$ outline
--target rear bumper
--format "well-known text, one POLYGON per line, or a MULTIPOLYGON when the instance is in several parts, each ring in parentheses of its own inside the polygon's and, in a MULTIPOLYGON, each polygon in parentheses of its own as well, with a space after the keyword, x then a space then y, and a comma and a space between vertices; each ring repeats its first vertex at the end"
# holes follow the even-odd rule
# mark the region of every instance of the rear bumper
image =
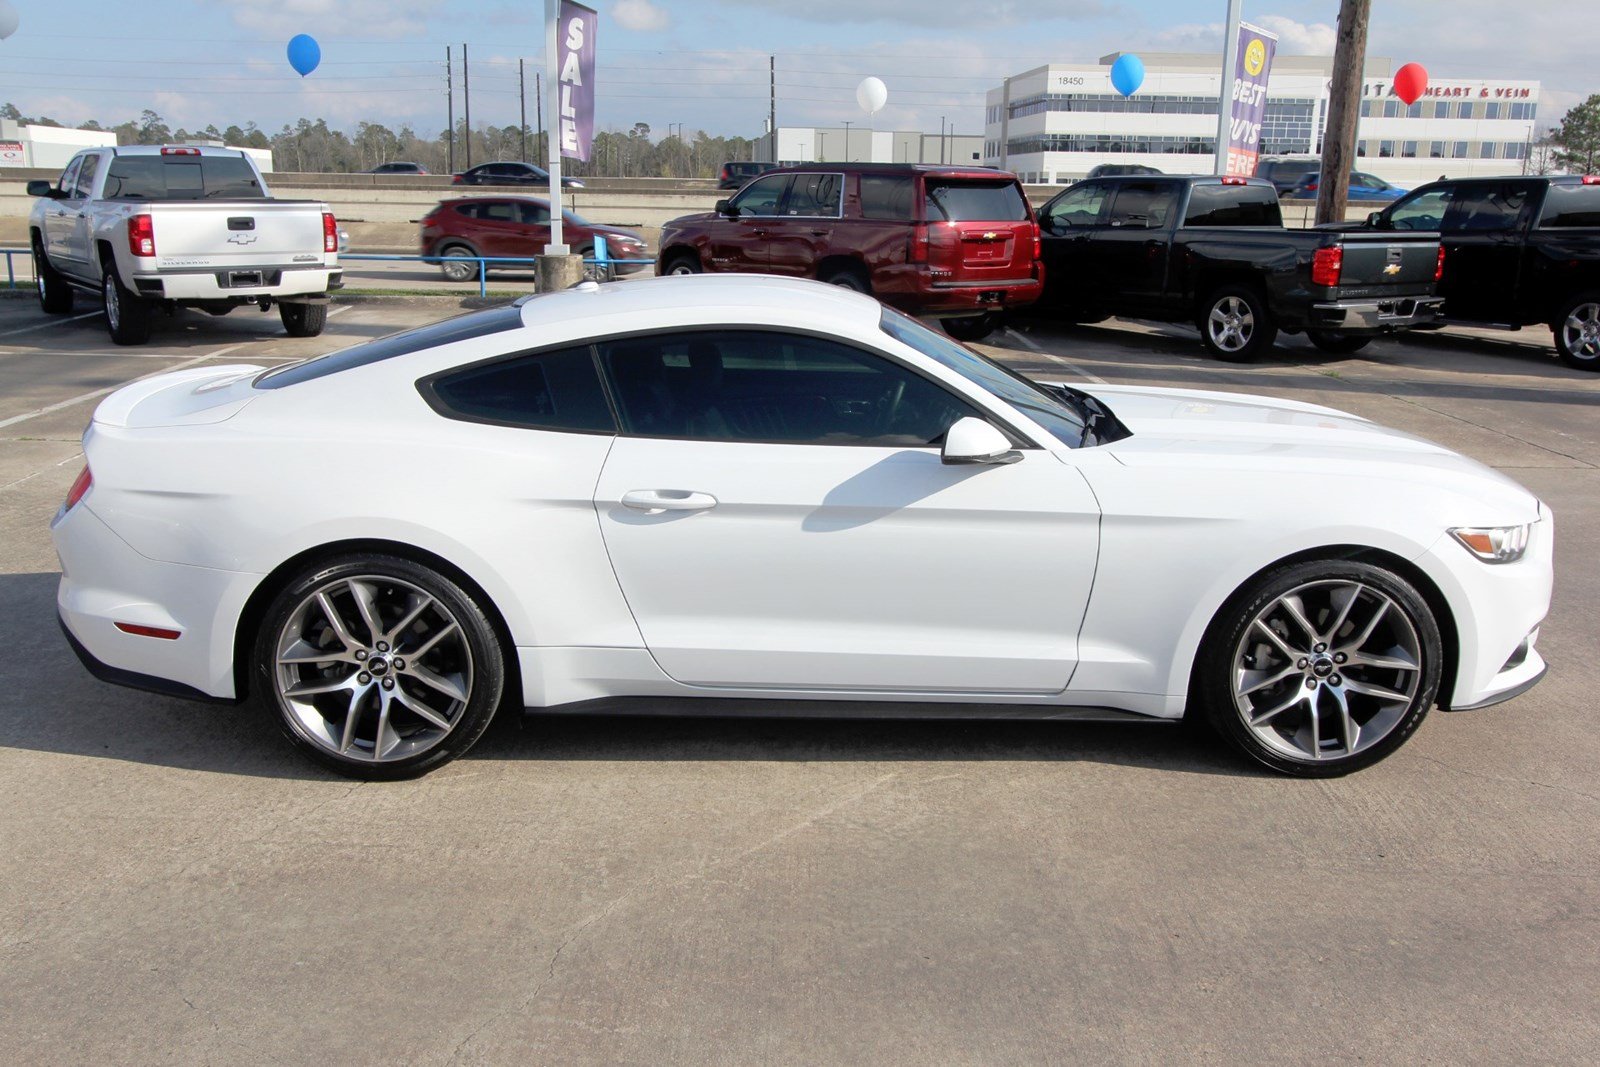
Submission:
POLYGON ((319 266, 312 268, 275 267, 243 267, 181 273, 164 272, 133 275, 133 290, 141 296, 178 302, 224 300, 236 298, 252 299, 321 294, 342 287, 342 268, 319 266), (249 284, 252 272, 260 278, 259 284, 249 284))
POLYGON ((1376 332, 1411 328, 1432 323, 1440 318, 1444 302, 1442 297, 1427 296, 1423 297, 1399 297, 1389 300, 1313 304, 1310 324, 1310 328, 1376 332))
POLYGON ((1037 302, 1043 293, 1043 280, 1039 273, 1030 278, 956 283, 935 281, 927 274, 919 273, 910 292, 876 294, 889 303, 920 315, 951 317, 1022 308, 1037 302))

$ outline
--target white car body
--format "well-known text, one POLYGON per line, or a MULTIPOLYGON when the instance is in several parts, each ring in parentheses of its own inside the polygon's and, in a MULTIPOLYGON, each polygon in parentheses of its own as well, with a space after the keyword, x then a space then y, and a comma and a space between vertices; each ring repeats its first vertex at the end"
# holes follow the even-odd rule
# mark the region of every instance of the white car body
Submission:
POLYGON ((1448 707, 1480 706, 1527 687, 1545 668, 1530 641, 1550 605, 1553 517, 1532 494, 1493 470, 1432 443, 1326 407, 1243 395, 1153 388, 1094 388, 1133 435, 1098 447, 1070 447, 993 394, 883 331, 877 302, 831 286, 758 277, 693 276, 570 291, 524 301, 519 327, 371 362, 281 388, 263 388, 255 366, 198 368, 136 382, 103 401, 83 441, 94 486, 52 524, 63 571, 58 602, 64 625, 90 658, 118 678, 218 699, 235 699, 259 588, 288 562, 333 545, 395 546, 447 564, 480 588, 500 615, 515 651, 526 707, 551 708, 607 697, 722 697, 988 705, 990 715, 1181 718, 1200 639, 1228 597, 1273 562, 1352 546, 1390 562, 1438 600, 1449 665, 1442 692, 1448 707), (765 444, 540 431, 443 418, 419 392, 419 379, 491 356, 636 331, 743 324, 818 332, 901 361, 1027 438, 1017 463, 950 467, 935 448, 765 444), (1533 523, 1527 553, 1516 563, 1487 565, 1449 535, 1448 528, 1533 523), (636 493, 658 492, 667 504, 701 493, 716 505, 692 514, 640 511, 636 493), (177 630, 167 642, 123 632, 117 623, 177 630))

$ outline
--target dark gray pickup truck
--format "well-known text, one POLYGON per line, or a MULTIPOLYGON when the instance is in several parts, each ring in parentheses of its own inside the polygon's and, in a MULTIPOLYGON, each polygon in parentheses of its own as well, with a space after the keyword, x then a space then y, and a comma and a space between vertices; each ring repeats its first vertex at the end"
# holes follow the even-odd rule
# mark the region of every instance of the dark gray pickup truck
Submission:
POLYGON ((1383 210, 1374 212, 1357 232, 1393 233, 1439 230, 1447 256, 1439 292, 1445 300, 1444 315, 1450 321, 1515 329, 1533 325, 1550 326, 1559 358, 1570 367, 1600 372, 1600 176, 1510 176, 1439 181, 1422 186, 1383 210))
POLYGON ((1111 315, 1196 323, 1207 348, 1220 359, 1248 362, 1268 350, 1279 332, 1307 334, 1321 349, 1334 352, 1354 352, 1380 333, 1426 326, 1436 321, 1443 300, 1434 294, 1442 263, 1438 234, 1283 229, 1277 191, 1270 181, 1241 177, 1144 176, 1085 180, 1057 195, 1039 212, 1046 276, 1044 294, 1031 313, 1081 322, 1097 321, 1111 315))

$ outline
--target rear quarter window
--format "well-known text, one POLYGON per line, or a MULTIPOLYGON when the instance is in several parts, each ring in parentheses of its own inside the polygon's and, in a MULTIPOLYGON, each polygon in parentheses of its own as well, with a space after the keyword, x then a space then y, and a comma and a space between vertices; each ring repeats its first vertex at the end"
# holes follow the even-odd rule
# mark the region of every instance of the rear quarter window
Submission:
POLYGON ((1540 222, 1540 228, 1579 228, 1600 227, 1600 185, 1552 185, 1548 191, 1540 222))
POLYGON ((1264 186, 1215 184, 1197 184, 1192 187, 1184 221, 1185 227, 1240 226, 1282 227, 1282 219, 1278 196, 1274 187, 1264 186))
POLYGON ((615 424, 590 348, 586 346, 523 355, 469 367, 432 378, 420 386, 423 396, 437 412, 449 418, 529 429, 614 434, 615 424))
POLYGON ((861 214, 863 218, 911 222, 914 184, 910 175, 885 175, 863 174, 859 177, 861 214))
POLYGON ((926 221, 1020 222, 1029 220, 1028 205, 1020 187, 1014 180, 958 179, 931 178, 926 180, 924 190, 924 217, 926 221))

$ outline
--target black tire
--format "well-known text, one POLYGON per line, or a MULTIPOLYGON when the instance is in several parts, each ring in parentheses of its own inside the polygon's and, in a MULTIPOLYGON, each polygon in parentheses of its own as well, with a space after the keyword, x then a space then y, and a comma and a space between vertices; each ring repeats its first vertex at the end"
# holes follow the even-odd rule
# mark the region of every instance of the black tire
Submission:
POLYGON ((1442 642, 1437 621, 1421 594, 1405 579, 1382 567, 1355 561, 1327 560, 1282 565, 1254 578, 1219 611, 1202 642, 1193 675, 1189 702, 1224 739, 1258 762, 1283 774, 1310 778, 1337 777, 1370 765, 1389 755, 1410 737, 1436 700, 1442 673, 1442 642), (1299 643, 1308 645, 1304 659, 1292 659, 1254 623, 1266 611, 1273 627, 1272 610, 1280 598, 1306 590, 1297 600, 1311 625, 1333 627, 1335 635, 1317 651, 1316 639, 1284 615, 1275 616, 1291 654, 1300 657, 1299 643), (1356 663, 1359 650, 1391 657, 1409 641, 1416 649, 1402 654, 1417 666, 1396 671, 1356 663), (1243 680, 1246 663, 1270 677, 1285 671, 1289 676, 1248 696, 1235 696, 1235 678, 1243 680), (1357 588, 1347 622, 1337 627, 1336 600, 1318 607, 1317 590, 1357 588), (1342 700, 1350 702, 1359 740, 1352 746, 1343 735, 1342 716, 1335 717, 1342 700), (1350 644, 1358 618, 1378 614, 1378 627, 1367 641, 1350 644), (1379 701, 1365 694, 1378 685, 1410 699, 1379 701), (1308 736, 1321 738, 1316 759, 1297 748, 1308 736), (1247 723, 1241 701, 1267 720, 1254 726, 1247 723), (1397 633, 1394 647, 1382 651, 1383 642, 1397 633), (1360 719, 1369 704, 1375 707, 1364 723, 1360 719), (1322 728, 1319 716, 1328 715, 1329 727, 1322 728), (1342 754, 1329 748, 1329 742, 1344 747, 1342 754), (1312 698, 1318 702, 1318 714, 1312 714, 1312 698), (1272 708, 1286 707, 1271 718, 1272 708), (1368 687, 1358 695, 1356 684, 1368 687))
POLYGON ((852 267, 833 268, 823 274, 819 275, 819 280, 825 283, 842 287, 859 293, 870 294, 871 290, 870 280, 863 271, 852 267))
POLYGON ((1203 344, 1215 358, 1230 362, 1252 362, 1270 350, 1278 332, 1278 328, 1267 307, 1264 296, 1260 290, 1250 285, 1229 284, 1212 291, 1201 304, 1197 318, 1203 344), (1213 318, 1218 315, 1245 319, 1238 326, 1244 333, 1227 335, 1213 318), (1237 339, 1237 344, 1230 342, 1229 337, 1237 339))
POLYGON ((41 310, 49 314, 67 314, 73 309, 73 290, 63 277, 50 265, 42 249, 39 239, 36 235, 32 242, 33 266, 41 310))
POLYGON ((940 323, 946 333, 957 340, 974 342, 980 341, 1000 327, 1000 319, 998 315, 990 313, 977 316, 945 319, 940 323))
POLYGON ((459 244, 453 244, 442 248, 439 252, 441 272, 447 280, 458 282, 478 281, 482 264, 469 257, 475 257, 479 254, 470 247, 459 244))
POLYGON ((1324 352, 1332 354, 1350 354, 1365 348, 1372 339, 1370 335, 1353 335, 1342 331, 1332 330, 1307 330, 1307 336, 1313 345, 1324 352))
POLYGON ((149 303, 122 285, 114 264, 105 267, 102 279, 102 296, 105 308, 108 333, 115 344, 128 346, 145 344, 148 340, 151 330, 151 308, 149 303))
POLYGON ((324 329, 328 313, 328 304, 324 302, 315 303, 278 303, 280 317, 288 335, 294 337, 317 337, 324 329))
POLYGON ((1578 294, 1563 302, 1551 325, 1558 357, 1563 364, 1573 368, 1592 372, 1600 371, 1600 292, 1592 291, 1578 294))
POLYGON ((698 274, 703 272, 703 268, 699 258, 692 252, 682 251, 673 254, 664 261, 663 275, 683 275, 698 274))
MULTIPOLYGON (((293 578, 274 598, 251 645, 250 677, 254 697, 271 713, 290 742, 310 759, 347 777, 376 781, 406 779, 424 774, 464 754, 482 737, 503 698, 507 676, 504 648, 482 604, 450 578, 412 560, 386 555, 347 556, 311 565, 293 578), (348 670, 351 680, 366 677, 366 682, 326 695, 328 737, 319 742, 306 722, 319 720, 317 711, 303 719, 281 694, 277 648, 305 600, 316 591, 352 578, 398 581, 433 599, 440 607, 439 621, 455 622, 463 642, 448 651, 459 660, 466 648, 465 671, 466 698, 441 737, 412 755, 377 761, 361 756, 375 747, 377 705, 381 698, 376 677, 355 672, 371 669, 379 655, 370 652, 361 663, 332 662, 287 670, 323 672, 330 678, 348 670), (340 754, 331 733, 344 722, 344 710, 357 686, 366 692, 356 703, 360 720, 350 735, 355 756, 340 754), (362 738, 362 726, 372 737, 362 738)), ((398 748, 400 743, 421 745, 429 736, 430 724, 396 706, 389 722, 398 748)), ((402 691, 414 696, 427 690, 405 676, 400 656, 412 627, 394 636, 394 649, 386 649, 385 675, 402 691)), ((398 625, 406 605, 374 598, 380 625, 398 625)), ((332 596, 350 634, 365 636, 359 616, 332 596)), ((333 630, 324 623, 320 629, 329 636, 333 630)), ((300 673, 298 685, 309 679, 300 673)))

